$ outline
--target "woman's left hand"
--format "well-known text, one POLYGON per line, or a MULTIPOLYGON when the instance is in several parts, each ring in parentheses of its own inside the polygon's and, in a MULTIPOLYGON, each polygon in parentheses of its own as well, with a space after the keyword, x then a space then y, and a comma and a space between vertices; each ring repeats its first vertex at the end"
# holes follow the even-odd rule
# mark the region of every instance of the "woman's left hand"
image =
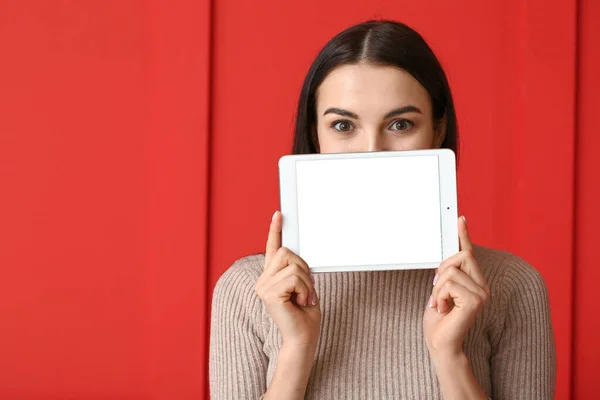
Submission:
POLYGON ((460 247, 460 252, 443 261, 438 268, 434 283, 433 291, 424 315, 424 331, 427 345, 431 356, 435 358, 454 359, 463 355, 463 343, 468 331, 473 324, 477 315, 490 296, 490 290, 479 266, 474 257, 473 249, 468 232, 465 217, 460 217, 458 223, 458 231, 460 247))

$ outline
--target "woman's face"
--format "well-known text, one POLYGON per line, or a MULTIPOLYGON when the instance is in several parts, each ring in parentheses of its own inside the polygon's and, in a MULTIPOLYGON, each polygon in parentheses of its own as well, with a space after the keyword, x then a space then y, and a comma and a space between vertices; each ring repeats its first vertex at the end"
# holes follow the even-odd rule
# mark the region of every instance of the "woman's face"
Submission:
POLYGON ((320 153, 360 152, 395 150, 410 150, 439 148, 444 138, 446 124, 443 120, 437 132, 432 119, 431 102, 427 91, 411 74, 399 68, 362 63, 350 65, 343 65, 333 70, 325 79, 317 91, 317 132, 320 153))

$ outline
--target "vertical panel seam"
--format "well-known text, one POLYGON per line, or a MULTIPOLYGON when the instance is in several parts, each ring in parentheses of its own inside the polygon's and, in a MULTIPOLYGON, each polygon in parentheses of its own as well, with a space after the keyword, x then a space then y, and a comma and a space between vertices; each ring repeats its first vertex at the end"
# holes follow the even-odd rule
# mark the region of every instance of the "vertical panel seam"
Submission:
POLYGON ((213 82, 214 60, 214 23, 215 5, 214 0, 207 0, 208 14, 208 28, 209 32, 208 43, 208 55, 207 81, 207 113, 206 111, 207 120, 205 126, 207 130, 205 139, 206 157, 205 163, 206 169, 206 181, 205 188, 206 204, 205 211, 206 215, 205 236, 205 264, 206 268, 204 276, 206 284, 204 294, 206 311, 205 313, 206 317, 205 324, 207 334, 205 338, 205 351, 206 357, 203 361, 207 366, 205 378, 205 398, 210 398, 209 366, 210 348, 211 307, 212 291, 211 287, 212 277, 210 265, 211 249, 211 243, 210 236, 212 223, 211 218, 212 198, 210 194, 212 185, 212 152, 213 108, 212 108, 214 93, 213 82))
POLYGON ((581 36, 580 32, 581 28, 581 0, 575 0, 575 33, 574 82, 574 96, 573 104, 574 108, 573 139, 573 166, 572 222, 572 241, 571 245, 572 251, 572 258, 571 305, 571 327, 572 325, 570 356, 569 362, 571 375, 569 380, 570 384, 569 390, 570 398, 574 398, 576 391, 575 376, 576 378, 576 352, 577 348, 575 344, 576 340, 577 328, 576 324, 578 319, 576 290, 577 286, 577 219, 579 214, 577 211, 579 182, 578 176, 580 170, 578 161, 579 139, 579 120, 580 116, 579 105, 580 76, 581 36))

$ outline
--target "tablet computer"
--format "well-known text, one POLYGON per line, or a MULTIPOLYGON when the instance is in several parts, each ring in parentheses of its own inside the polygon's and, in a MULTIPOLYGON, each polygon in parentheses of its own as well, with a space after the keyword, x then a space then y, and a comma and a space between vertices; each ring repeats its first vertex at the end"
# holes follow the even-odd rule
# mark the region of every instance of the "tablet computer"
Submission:
POLYGON ((447 149, 428 150, 294 155, 283 156, 279 161, 280 197, 283 218, 282 244, 304 259, 313 272, 327 272, 435 268, 446 258, 458 252, 456 176, 455 152, 447 149))

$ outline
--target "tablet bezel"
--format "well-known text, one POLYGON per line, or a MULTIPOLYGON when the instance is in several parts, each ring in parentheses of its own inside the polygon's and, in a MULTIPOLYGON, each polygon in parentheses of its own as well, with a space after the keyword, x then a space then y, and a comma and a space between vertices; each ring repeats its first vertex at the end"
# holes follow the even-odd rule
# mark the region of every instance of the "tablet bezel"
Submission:
MULTIPOLYGON (((282 246, 286 247, 295 253, 299 255, 299 237, 296 176, 296 161, 317 159, 321 160, 359 158, 392 157, 438 156, 439 176, 442 255, 442 261, 459 251, 457 224, 458 213, 457 205, 456 164, 454 151, 447 149, 431 149, 429 150, 393 151, 354 153, 306 154, 298 155, 287 155, 280 158, 279 165, 280 201, 283 219, 282 236, 282 246)), ((410 269, 424 269, 437 268, 440 263, 436 262, 421 263, 354 266, 323 266, 315 267, 309 266, 312 272, 341 272, 410 269)))

